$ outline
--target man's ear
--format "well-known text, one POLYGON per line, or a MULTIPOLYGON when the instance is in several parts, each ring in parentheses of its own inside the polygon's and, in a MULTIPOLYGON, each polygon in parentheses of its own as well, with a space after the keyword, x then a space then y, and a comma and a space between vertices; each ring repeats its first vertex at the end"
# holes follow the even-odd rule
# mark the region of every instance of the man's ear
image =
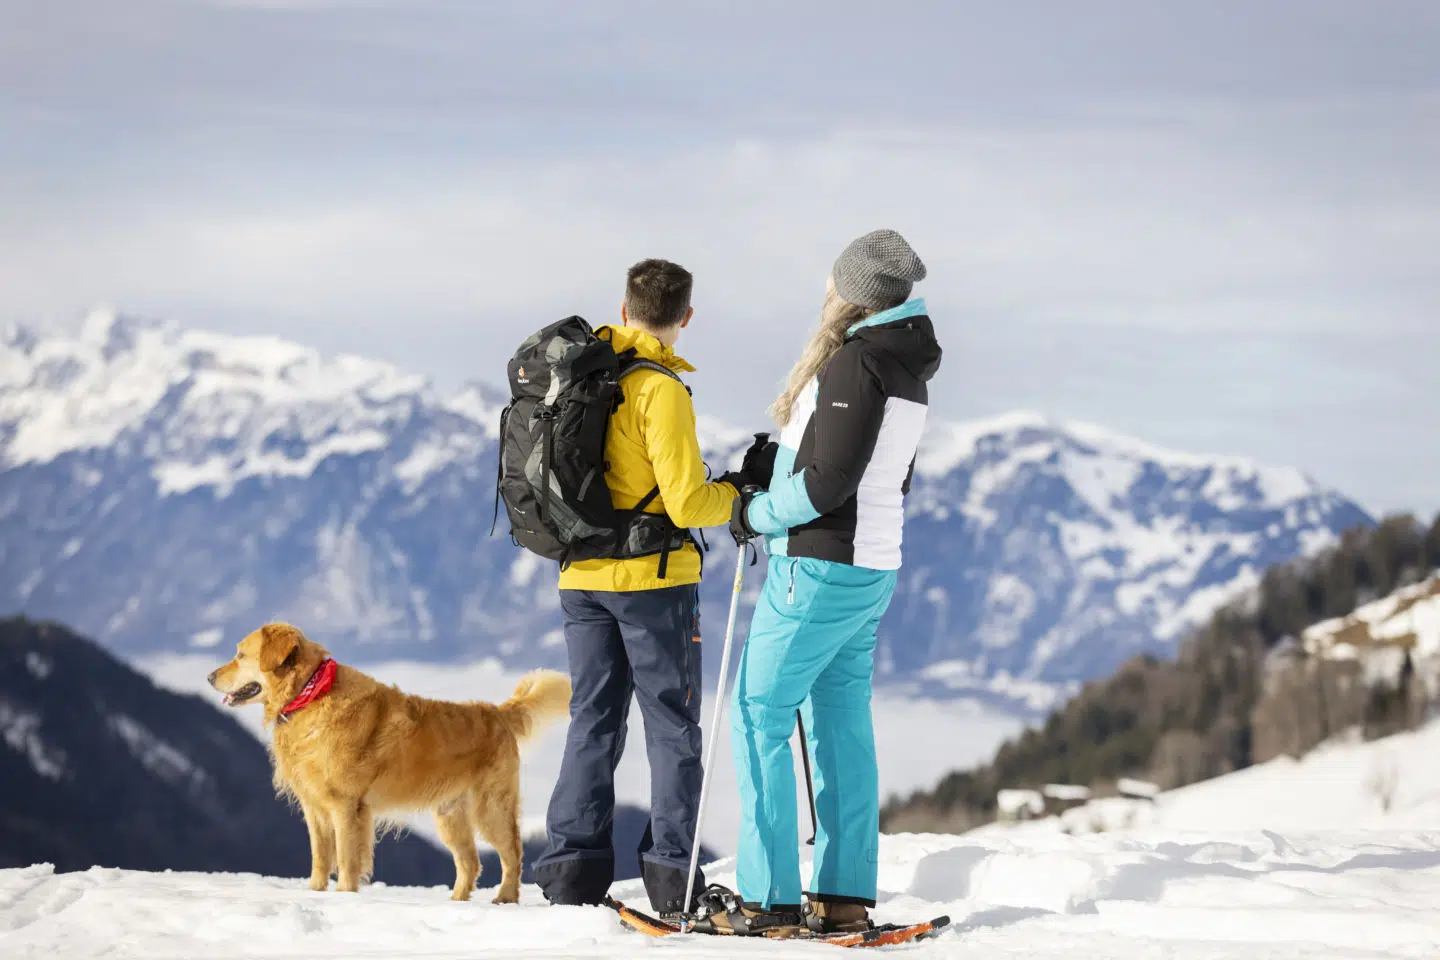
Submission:
POLYGON ((621 319, 624 326, 630 326, 629 322, 627 309, 625 303, 622 301, 620 312, 621 319))
POLYGON ((694 314, 694 308, 692 306, 687 308, 687 313, 680 325, 681 329, 687 328, 694 314))
POLYGON ((284 624, 271 624, 262 628, 262 641, 258 659, 261 670, 267 672, 278 672, 293 665, 298 655, 300 642, 303 638, 300 632, 294 628, 284 624))

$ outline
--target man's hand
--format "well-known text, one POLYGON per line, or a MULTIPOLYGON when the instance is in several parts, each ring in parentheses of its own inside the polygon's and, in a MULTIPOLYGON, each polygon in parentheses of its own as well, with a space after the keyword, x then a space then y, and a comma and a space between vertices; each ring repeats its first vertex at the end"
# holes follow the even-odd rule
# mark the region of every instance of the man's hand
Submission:
POLYGON ((778 443, 769 440, 769 433, 755 433, 755 440, 747 451, 742 462, 741 472, 747 481, 763 489, 769 489, 778 450, 778 443))
POLYGON ((733 502, 731 520, 729 526, 732 537, 739 546, 761 535, 750 526, 746 514, 749 505, 754 498, 763 491, 756 485, 747 485, 742 488, 740 494, 733 502))
POLYGON ((768 489, 773 475, 774 465, 778 451, 778 443, 769 440, 769 433, 757 433, 753 442, 746 452, 739 470, 728 472, 719 479, 731 483, 738 491, 747 486, 756 486, 762 490, 768 489))

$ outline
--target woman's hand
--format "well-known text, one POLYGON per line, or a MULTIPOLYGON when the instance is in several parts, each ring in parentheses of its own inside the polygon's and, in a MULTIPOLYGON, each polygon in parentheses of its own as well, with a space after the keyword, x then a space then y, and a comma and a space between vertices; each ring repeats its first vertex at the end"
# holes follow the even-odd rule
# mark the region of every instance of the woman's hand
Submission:
POLYGON ((757 531, 750 526, 746 513, 751 502, 755 497, 763 492, 758 485, 747 485, 742 488, 740 494, 733 502, 731 520, 728 528, 738 547, 760 535, 757 531))

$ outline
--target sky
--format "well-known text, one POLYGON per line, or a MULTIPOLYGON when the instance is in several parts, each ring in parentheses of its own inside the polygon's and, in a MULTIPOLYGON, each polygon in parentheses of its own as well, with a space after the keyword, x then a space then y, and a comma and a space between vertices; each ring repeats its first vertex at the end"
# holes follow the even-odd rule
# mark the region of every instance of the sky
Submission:
POLYGON ((503 382, 504 360, 530 330, 576 312, 598 324, 617 318, 626 267, 645 256, 672 258, 694 271, 696 319, 681 339, 699 411, 762 430, 764 410, 816 321, 829 267, 848 241, 877 226, 901 230, 930 268, 914 294, 926 297, 946 354, 931 395, 936 416, 971 419, 1018 409, 1097 423, 1162 445, 1298 466, 1374 511, 1440 511, 1440 5, 1424 0, 861 2, 453 0, 0 0, 0 322, 67 328, 97 304, 217 331, 269 334, 393 361, 452 388, 469 379, 503 382))

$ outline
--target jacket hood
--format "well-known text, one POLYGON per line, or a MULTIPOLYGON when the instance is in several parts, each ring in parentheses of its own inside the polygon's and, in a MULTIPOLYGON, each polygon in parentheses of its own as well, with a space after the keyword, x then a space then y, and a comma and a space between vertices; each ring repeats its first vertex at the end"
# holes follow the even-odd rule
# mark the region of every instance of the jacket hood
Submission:
POLYGON ((612 325, 603 325, 596 330, 597 337, 609 340, 614 350, 618 353, 634 348, 637 357, 658 363, 677 373, 693 372, 696 368, 682 357, 676 354, 673 349, 662 344, 651 334, 632 327, 612 325))
POLYGON ((914 299, 890 309, 873 315, 849 328, 847 339, 860 339, 890 354, 913 375, 922 381, 930 381, 939 370, 943 351, 938 342, 923 299, 914 299))

